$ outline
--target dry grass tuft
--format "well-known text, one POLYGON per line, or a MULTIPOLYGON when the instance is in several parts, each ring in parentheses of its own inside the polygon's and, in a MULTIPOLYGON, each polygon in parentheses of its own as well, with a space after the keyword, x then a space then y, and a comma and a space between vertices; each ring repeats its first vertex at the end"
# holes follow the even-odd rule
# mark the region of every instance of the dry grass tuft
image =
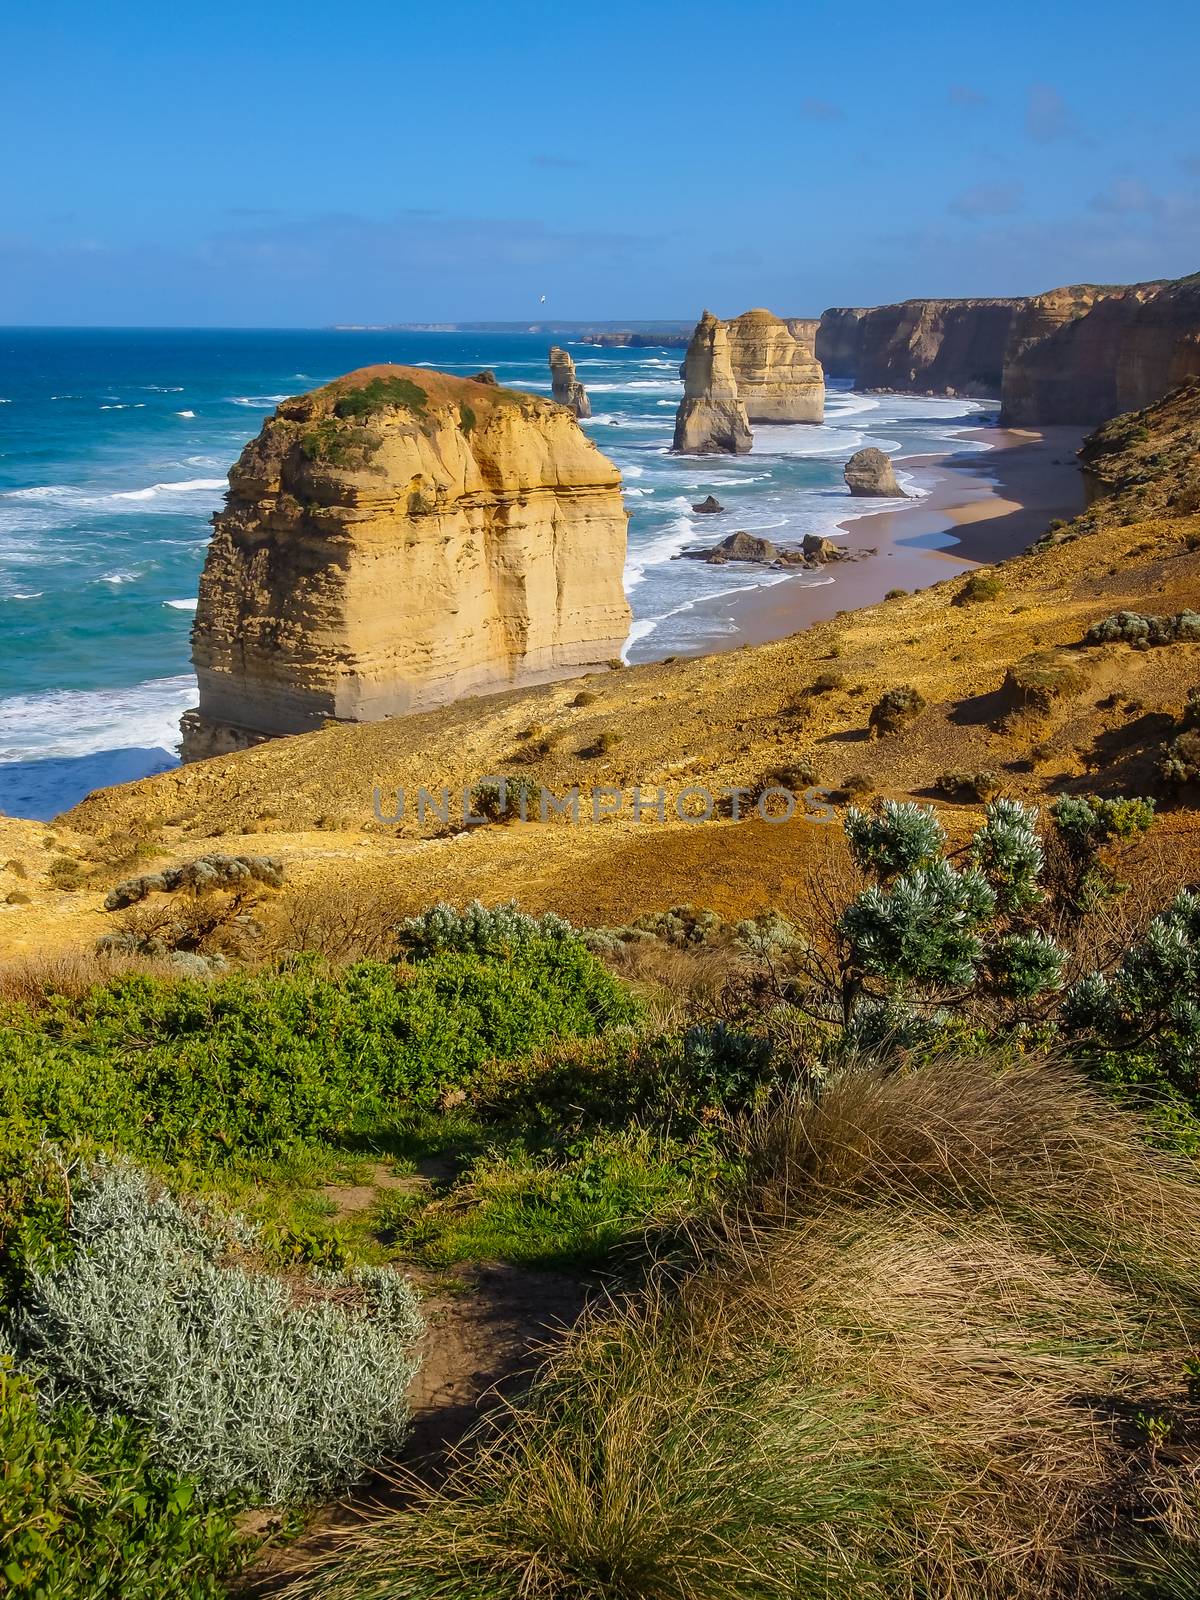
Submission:
POLYGON ((91 950, 69 950, 48 955, 15 959, 0 965, 0 1004, 39 1009, 54 995, 77 1001, 97 987, 130 973, 179 978, 179 972, 167 963, 129 954, 102 953, 91 950))
POLYGON ((1192 1559, 1200 1545, 1194 1476, 1129 1439, 1117 1420, 1178 1384, 1195 1315, 1194 1266, 1200 1202, 1183 1176, 1139 1146, 1135 1125, 1052 1065, 954 1062, 907 1074, 853 1069, 826 1086, 817 1102, 793 1102, 756 1124, 746 1142, 751 1176, 741 1203, 693 1236, 696 1265, 659 1272, 635 1301, 593 1313, 549 1364, 528 1398, 502 1411, 438 1490, 417 1486, 411 1508, 371 1524, 291 1587, 301 1600, 792 1600, 799 1595, 862 1600, 1075 1600, 1114 1592, 1136 1539, 1149 1560, 1192 1559))

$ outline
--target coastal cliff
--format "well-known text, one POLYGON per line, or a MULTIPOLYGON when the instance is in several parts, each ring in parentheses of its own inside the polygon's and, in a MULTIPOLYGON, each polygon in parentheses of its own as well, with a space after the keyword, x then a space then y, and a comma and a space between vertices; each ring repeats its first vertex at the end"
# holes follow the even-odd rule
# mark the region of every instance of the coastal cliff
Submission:
POLYGON ((818 320, 814 341, 814 352, 827 378, 855 380, 858 371, 862 340, 861 324, 869 312, 863 308, 840 307, 827 309, 818 320))
POLYGON ((568 352, 557 346, 552 346, 549 352, 549 363, 552 379, 552 397, 555 402, 566 406, 573 411, 577 418, 588 418, 592 415, 590 401, 584 386, 577 378, 574 361, 568 352))
POLYGON ((184 758, 195 759, 337 720, 370 721, 444 704, 468 692, 527 684, 572 674, 618 655, 631 619, 622 586, 627 523, 617 469, 593 446, 566 411, 544 399, 419 368, 370 367, 280 405, 231 470, 226 508, 218 514, 201 581, 192 641, 201 705, 184 716, 184 758))
POLYGON ((1013 299, 920 299, 868 309, 835 307, 823 313, 816 341, 816 355, 830 376, 852 378, 857 387, 938 395, 993 396, 1000 392, 1004 356, 1014 317, 1023 302, 1013 299))
POLYGON ((1014 424, 1101 423, 1123 412, 1145 408, 1200 372, 1200 274, 1173 282, 1138 284, 1126 287, 1068 286, 1032 298, 1016 323, 1005 366, 1002 421, 1014 424))
POLYGON ((796 338, 786 322, 765 309, 757 307, 725 323, 733 372, 738 392, 750 422, 821 423, 824 416, 824 379, 822 370, 810 348, 796 338))
POLYGON ((1149 286, 1116 287, 1079 284, 1056 288, 1027 299, 1015 319, 1006 354, 1002 392, 1002 421, 1013 424, 1098 423, 1118 412, 1117 368, 1120 345, 1132 311, 1152 291, 1149 286))
POLYGON ((677 412, 672 449, 683 454, 723 453, 747 453, 751 449, 752 436, 745 407, 740 398, 732 364, 729 339, 725 324, 705 309, 692 337, 683 365, 684 395, 677 412))

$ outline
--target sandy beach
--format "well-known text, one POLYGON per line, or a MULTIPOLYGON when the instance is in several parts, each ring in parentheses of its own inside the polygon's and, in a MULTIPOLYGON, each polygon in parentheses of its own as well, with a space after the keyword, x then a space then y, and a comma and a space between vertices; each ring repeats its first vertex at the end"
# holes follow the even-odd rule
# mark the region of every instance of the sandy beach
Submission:
POLYGON ((963 454, 913 456, 896 461, 899 469, 927 493, 910 505, 856 515, 840 523, 848 549, 873 549, 876 554, 831 567, 828 574, 800 573, 775 585, 715 599, 697 606, 696 614, 712 618, 713 633, 695 653, 711 653, 781 638, 841 612, 879 603, 892 589, 917 590, 980 564, 1001 561, 1029 547, 1056 518, 1070 519, 1084 508, 1084 493, 1075 455, 1084 433, 1076 428, 1010 429, 991 427, 964 431, 960 438, 976 441, 981 448, 963 454))

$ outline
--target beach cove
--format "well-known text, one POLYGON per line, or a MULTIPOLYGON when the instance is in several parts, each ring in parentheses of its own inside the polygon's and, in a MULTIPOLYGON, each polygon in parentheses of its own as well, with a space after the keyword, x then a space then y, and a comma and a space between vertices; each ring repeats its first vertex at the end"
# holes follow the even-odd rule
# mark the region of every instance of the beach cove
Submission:
MULTIPOLYGON (((16 815, 51 817, 91 789, 173 766, 180 712, 196 702, 188 639, 211 514, 222 502, 228 466, 279 400, 372 360, 397 360, 464 375, 490 365, 503 384, 548 394, 547 336, 509 333, 241 332, 10 330, 0 337, 0 673, 0 810, 16 815)), ((825 424, 760 427, 748 457, 671 456, 669 436, 680 391, 677 351, 571 346, 593 401, 588 434, 621 469, 630 523, 625 583, 634 619, 624 654, 629 663, 715 651, 796 631, 835 612, 878 602, 891 588, 920 588, 971 563, 1010 555, 1082 502, 1071 439, 997 433, 994 402, 828 390, 825 424), (787 546, 812 533, 879 554, 800 575, 742 563, 715 566, 677 558, 688 547, 714 543, 740 529, 787 546), (846 458, 867 444, 891 453, 910 501, 851 501, 840 474, 846 458), (697 515, 691 508, 711 493, 727 508, 721 516, 697 515)))

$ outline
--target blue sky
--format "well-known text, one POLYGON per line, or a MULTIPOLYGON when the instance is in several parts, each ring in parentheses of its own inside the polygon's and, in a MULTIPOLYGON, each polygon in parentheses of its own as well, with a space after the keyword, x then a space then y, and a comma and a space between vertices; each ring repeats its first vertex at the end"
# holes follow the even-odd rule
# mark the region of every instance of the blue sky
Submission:
POLYGON ((0 323, 258 326, 539 316, 538 295, 561 318, 689 318, 706 305, 725 315, 759 303, 791 315, 925 294, 1016 294, 1080 279, 1118 282, 1200 269, 1200 129, 1195 82, 1200 16, 1195 5, 1066 0, 981 4, 652 4, 405 3, 401 0, 207 0, 188 6, 65 1, 7 8, 0 35, 5 84, 0 101, 0 323))

